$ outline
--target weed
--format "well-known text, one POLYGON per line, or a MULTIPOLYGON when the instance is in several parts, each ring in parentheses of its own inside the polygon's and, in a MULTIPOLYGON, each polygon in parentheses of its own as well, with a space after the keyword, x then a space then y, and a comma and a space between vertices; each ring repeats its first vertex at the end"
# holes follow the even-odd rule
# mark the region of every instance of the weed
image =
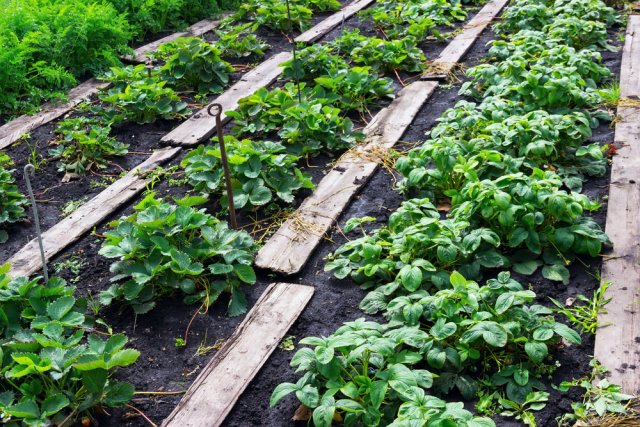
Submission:
POLYGON ((606 297, 606 292, 611 283, 606 281, 602 282, 591 298, 589 298, 581 294, 576 295, 576 300, 583 303, 572 307, 564 305, 552 298, 549 298, 557 308, 553 311, 564 315, 574 327, 579 327, 583 333, 589 333, 595 335, 598 328, 604 325, 598 323, 598 318, 600 314, 606 314, 604 307, 613 299, 606 297))

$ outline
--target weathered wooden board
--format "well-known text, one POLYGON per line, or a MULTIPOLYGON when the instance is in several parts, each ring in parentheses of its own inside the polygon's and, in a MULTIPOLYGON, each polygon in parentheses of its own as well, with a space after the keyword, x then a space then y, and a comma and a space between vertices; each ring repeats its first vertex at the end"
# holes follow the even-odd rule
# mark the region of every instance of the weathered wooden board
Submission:
POLYGON ((68 94, 68 101, 60 103, 46 103, 41 106, 40 112, 34 115, 23 115, 7 123, 0 127, 0 149, 4 149, 15 142, 23 135, 61 116, 95 93, 100 89, 108 86, 108 84, 95 79, 91 79, 70 90, 68 94))
POLYGON ((429 81, 418 81, 404 88, 390 106, 382 110, 366 128, 367 139, 364 145, 349 151, 321 181, 312 195, 304 201, 292 217, 288 219, 261 249, 258 254, 255 263, 259 267, 287 274, 293 274, 299 272, 323 237, 352 199, 360 188, 364 185, 377 169, 376 152, 384 152, 392 147, 401 137, 426 100, 431 96, 438 83, 429 81))
MULTIPOLYGON (((615 131, 615 145, 619 148, 613 159, 608 204, 606 231, 613 243, 613 251, 603 258, 602 279, 611 283, 606 295, 613 299, 605 308, 608 313, 599 315, 599 322, 602 326, 596 331, 595 356, 611 373, 610 381, 620 385, 625 393, 640 394, 640 104, 628 106, 619 106, 617 113, 619 118, 615 131)), ((640 15, 630 15, 622 58, 620 89, 621 98, 639 102, 640 90, 640 15)))
MULTIPOLYGON (((217 103, 223 106, 222 122, 226 123, 230 118, 223 112, 234 110, 238 107, 239 100, 252 94, 257 90, 272 83, 281 73, 279 65, 292 57, 291 52, 281 52, 268 59, 246 74, 236 83, 215 99, 212 103, 217 103)), ((187 146, 196 145, 212 135, 216 130, 216 122, 215 117, 209 116, 207 112, 207 106, 195 114, 161 139, 162 143, 187 146)))
POLYGON ((361 10, 367 7, 375 1, 373 0, 360 0, 353 2, 334 14, 325 19, 310 29, 306 31, 294 39, 295 42, 309 43, 317 40, 326 34, 338 25, 344 20, 346 20, 361 10))
POLYGON ((430 64, 430 68, 423 74, 422 79, 446 79, 455 69, 455 68, 462 58, 475 42, 478 37, 507 4, 509 0, 491 0, 463 27, 463 31, 453 39, 434 61, 430 64))
MULTIPOLYGON (((49 260, 65 248, 101 222, 109 215, 144 189, 149 180, 145 175, 157 166, 171 159, 179 152, 181 148, 167 148, 157 151, 144 162, 108 187, 61 221, 42 234, 45 252, 45 257, 49 260)), ((28 276, 37 272, 42 266, 37 239, 33 239, 7 261, 12 265, 10 273, 13 277, 28 276)))
POLYGON ((220 24, 221 20, 210 20, 206 19, 198 22, 189 27, 183 32, 175 33, 135 49, 133 55, 124 58, 130 61, 141 62, 146 62, 148 53, 157 50, 160 45, 171 42, 181 37, 195 37, 200 36, 214 29, 220 24))
POLYGON ((265 291, 231 337, 207 365, 187 391, 180 403, 164 421, 161 427, 215 427, 220 426, 237 400, 266 361, 305 307, 314 292, 314 287, 280 283, 270 285, 265 291))

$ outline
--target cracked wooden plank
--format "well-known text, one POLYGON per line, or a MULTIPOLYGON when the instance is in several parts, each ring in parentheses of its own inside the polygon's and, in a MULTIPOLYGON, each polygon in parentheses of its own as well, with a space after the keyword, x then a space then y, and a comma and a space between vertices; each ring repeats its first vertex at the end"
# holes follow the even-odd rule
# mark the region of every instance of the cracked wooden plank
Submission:
POLYGON ((310 43, 315 41, 324 36, 343 21, 348 19, 361 10, 367 7, 375 1, 373 0, 359 0, 350 4, 327 18, 294 39, 295 42, 310 43))
POLYGON ((389 151, 399 140, 422 106, 434 91, 439 83, 428 81, 418 81, 404 88, 390 105, 378 113, 374 119, 365 129, 367 136, 364 144, 347 152, 327 175, 321 181, 312 195, 303 202, 300 207, 279 229, 260 250, 254 263, 259 267, 290 275, 300 271, 324 236, 353 198, 378 168, 377 153, 389 151))
POLYGON ((603 258, 601 278, 605 282, 611 282, 606 294, 612 301, 605 307, 606 313, 599 314, 598 321, 601 326, 596 332, 595 357, 610 370, 610 382, 621 385, 623 392, 635 395, 640 394, 640 188, 640 15, 630 15, 622 57, 620 84, 620 101, 617 112, 618 119, 615 129, 615 144, 618 149, 612 163, 606 226, 605 230, 613 243, 613 250, 603 258))
MULTIPOLYGON (((72 243, 99 224, 112 213, 142 191, 150 180, 147 175, 159 165, 176 156, 181 148, 166 148, 154 152, 147 160, 126 174, 68 216, 53 226, 42 235, 46 260, 50 259, 59 253, 72 243)), ((11 264, 10 275, 14 277, 29 276, 35 273, 42 268, 42 264, 37 240, 33 239, 10 258, 7 262, 11 264)))
POLYGON ((314 287, 292 284, 280 283, 270 285, 265 291, 230 338, 202 371, 174 410, 162 423, 162 427, 217 427, 221 424, 245 389, 264 364, 308 303, 314 292, 314 287))

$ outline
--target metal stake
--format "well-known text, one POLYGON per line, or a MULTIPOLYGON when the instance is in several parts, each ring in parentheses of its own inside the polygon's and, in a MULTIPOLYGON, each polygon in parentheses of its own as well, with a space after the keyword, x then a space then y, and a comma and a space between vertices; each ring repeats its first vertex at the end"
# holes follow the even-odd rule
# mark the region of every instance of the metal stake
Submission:
POLYGON ((214 103, 208 106, 207 111, 210 116, 214 116, 216 119, 216 127, 219 145, 220 145, 221 159, 224 173, 227 197, 228 197, 228 201, 230 217, 230 221, 232 229, 237 229, 236 215, 233 198, 233 190, 232 192, 230 173, 227 158, 226 150, 222 128, 222 124, 221 115, 223 111, 222 104, 214 103), (215 113, 211 110, 215 108, 216 109, 215 113))
POLYGON ((29 176, 30 174, 35 176, 35 167, 31 164, 27 164, 24 168, 24 177, 26 184, 32 207, 34 218, 36 234, 38 240, 42 264, 43 266, 43 275, 46 285, 49 281, 48 270, 47 265, 47 261, 45 255, 37 207, 29 176))
MULTIPOLYGON (((297 54, 295 40, 292 40, 292 49, 294 69, 295 70, 294 74, 298 91, 298 97, 299 103, 302 103, 300 84, 300 76, 298 75, 299 67, 298 69, 297 54)), ((292 23, 289 0, 286 0, 287 14, 289 26, 289 31, 291 31, 293 26, 292 23)))

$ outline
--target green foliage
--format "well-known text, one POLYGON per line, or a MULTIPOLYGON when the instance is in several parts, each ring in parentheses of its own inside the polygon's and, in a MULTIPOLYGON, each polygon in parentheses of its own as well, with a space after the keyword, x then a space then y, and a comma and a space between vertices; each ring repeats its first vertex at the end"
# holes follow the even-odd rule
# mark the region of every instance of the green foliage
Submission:
POLYGON ((229 63, 220 59, 221 52, 215 45, 196 37, 177 38, 174 42, 162 44, 153 56, 166 62, 159 70, 159 77, 175 89, 194 90, 201 94, 220 93, 229 82, 229 73, 235 71, 229 63))
POLYGON ((409 36, 396 40, 385 40, 374 37, 368 37, 361 35, 358 29, 344 32, 344 34, 331 42, 332 46, 339 50, 349 57, 355 63, 359 65, 365 65, 373 67, 377 71, 383 71, 402 70, 410 72, 422 72, 426 67, 426 59, 421 49, 417 47, 417 41, 413 36, 409 36))
POLYGON ((228 58, 262 57, 266 50, 270 47, 268 43, 257 37, 251 30, 252 23, 245 24, 240 24, 227 27, 221 30, 216 30, 215 32, 218 38, 214 45, 220 50, 222 56, 228 58))
POLYGON ((400 2, 389 0, 378 1, 376 6, 365 10, 360 14, 364 17, 370 17, 377 27, 381 28, 390 39, 401 39, 408 36, 414 37, 417 41, 423 41, 430 35, 441 38, 441 34, 435 27, 440 26, 452 26, 455 21, 463 21, 467 15, 460 2, 450 2, 446 0, 432 0, 424 1, 412 0, 400 2))
POLYGON ((290 146, 290 151, 297 154, 314 154, 324 150, 335 150, 348 147, 365 138, 363 134, 353 130, 353 124, 350 119, 343 117, 339 108, 334 107, 337 100, 337 95, 325 92, 320 85, 310 89, 301 84, 301 103, 298 98, 297 87, 294 83, 288 82, 283 89, 278 88, 270 90, 262 87, 252 95, 240 100, 238 111, 227 111, 227 115, 234 119, 234 134, 238 135, 247 133, 266 137, 275 130, 286 146, 290 146))
POLYGON ((119 55, 129 52, 127 43, 131 36, 129 26, 124 17, 108 4, 92 2, 85 0, 8 0, 3 3, 0 21, 0 112, 11 115, 23 112, 35 112, 40 103, 46 100, 64 98, 64 91, 75 83, 77 78, 89 73, 97 73, 119 63, 119 55))
POLYGON ((109 163, 112 156, 121 156, 128 153, 128 145, 120 142, 109 135, 111 128, 109 124, 102 123, 98 120, 82 117, 68 118, 60 122, 55 131, 61 138, 57 143, 57 147, 50 150, 50 154, 59 159, 58 170, 64 172, 75 175, 83 175, 93 170, 104 168, 109 163))
MULTIPOLYGON (((225 140, 234 197, 234 207, 239 208, 253 208, 265 205, 273 201, 275 197, 287 203, 293 203, 295 192, 301 188, 313 189, 313 185, 308 174, 304 174, 295 166, 300 157, 286 153, 286 147, 279 143, 267 141, 255 142, 247 139, 240 140, 228 135, 225 140)), ((201 146, 188 154, 182 162, 189 183, 198 191, 206 195, 213 194, 221 196, 223 205, 228 205, 227 201, 219 147, 201 146)))
POLYGON ((9 265, 0 266, 0 360, 4 379, 0 383, 0 410, 4 424, 11 426, 41 426, 75 421, 92 408, 116 407, 125 405, 133 396, 133 386, 111 379, 117 368, 135 364, 140 352, 126 347, 127 339, 124 335, 112 335, 106 340, 91 332, 93 327, 92 319, 86 316, 87 301, 73 297, 74 289, 58 278, 51 278, 47 284, 42 284, 39 279, 29 280, 23 277, 12 280, 8 277, 9 265))
POLYGON ((142 64, 135 67, 131 66, 111 69, 112 70, 103 77, 104 81, 113 82, 114 86, 98 95, 104 105, 93 110, 116 122, 127 120, 133 120, 139 123, 150 123, 159 118, 166 119, 181 119, 191 113, 187 104, 177 95, 175 91, 167 86, 167 81, 160 81, 152 71, 148 75, 145 66, 142 64))
POLYGON ((253 284, 257 280, 251 264, 256 247, 248 233, 229 229, 227 224, 192 206, 202 203, 207 200, 200 197, 189 197, 176 201, 177 206, 155 198, 155 193, 151 193, 135 207, 135 213, 111 223, 112 230, 106 232, 106 239, 98 254, 115 260, 110 270, 117 275, 111 279, 116 283, 100 295, 101 302, 108 305, 115 299, 122 300, 131 305, 136 313, 145 313, 152 309, 159 298, 179 292, 185 294, 184 302, 189 304, 199 302, 207 307, 214 303, 224 291, 231 294, 227 313, 233 316, 246 312, 246 300, 240 288, 242 284, 253 284))
POLYGON ((250 0, 241 4, 237 13, 229 18, 227 22, 233 22, 242 19, 253 23, 253 30, 263 26, 271 29, 283 31, 300 30, 304 31, 310 27, 311 23, 311 18, 314 12, 322 12, 339 10, 341 6, 340 2, 336 0, 291 0, 290 5, 291 27, 289 22, 286 3, 278 0, 250 0))
POLYGON ((15 183, 14 170, 8 169, 13 163, 9 157, 0 151, 0 243, 5 243, 8 239, 8 234, 3 228, 12 223, 22 221, 25 217, 25 207, 28 202, 25 196, 19 190, 15 183))
POLYGON ((556 307, 555 311, 565 316, 569 322, 575 326, 580 328, 582 333, 589 333, 595 335, 598 328, 604 325, 598 324, 598 317, 602 314, 606 313, 605 307, 613 298, 606 298, 606 292, 611 282, 602 282, 600 286, 594 292, 593 296, 589 298, 579 293, 575 299, 578 304, 574 306, 571 304, 564 305, 555 299, 550 298, 553 303, 556 307))
POLYGON ((344 110, 355 110, 361 112, 367 111, 367 107, 373 102, 381 98, 392 97, 394 92, 393 82, 389 77, 380 78, 376 73, 372 73, 370 67, 355 67, 348 69, 344 68, 333 71, 329 71, 327 75, 316 78, 315 82, 326 89, 326 90, 339 96, 338 107, 344 110))
POLYGON ((283 76, 292 79, 296 78, 306 81, 311 81, 316 78, 330 73, 348 69, 348 64, 341 56, 334 54, 334 49, 330 46, 326 44, 314 44, 297 51, 296 62, 292 59, 281 64, 283 76))

